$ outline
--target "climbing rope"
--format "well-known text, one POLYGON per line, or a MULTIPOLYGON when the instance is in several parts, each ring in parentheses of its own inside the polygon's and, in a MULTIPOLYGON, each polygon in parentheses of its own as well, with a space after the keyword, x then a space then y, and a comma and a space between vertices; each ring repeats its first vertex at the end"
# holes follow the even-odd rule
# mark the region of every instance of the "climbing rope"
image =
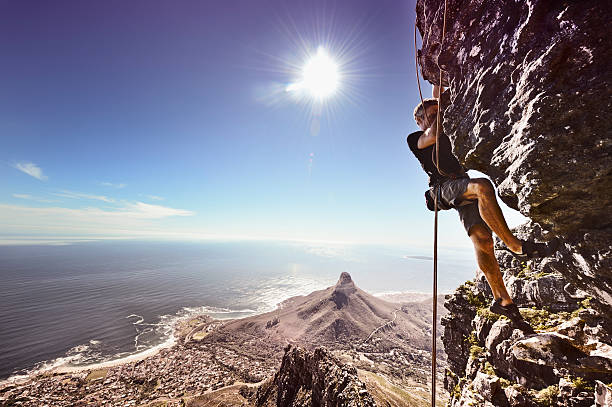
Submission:
POLYGON ((420 83, 419 73, 418 72, 419 68, 418 67, 417 46, 417 28, 416 21, 415 19, 414 30, 414 36, 415 58, 415 71, 416 75, 419 94, 421 102, 421 108, 423 109, 423 113, 425 113, 425 110, 422 94, 420 83))
MULTIPOLYGON (((431 384, 431 406, 435 407, 436 403, 436 390, 437 334, 437 257, 438 225, 438 192, 439 186, 434 186, 434 231, 433 254, 433 296, 432 307, 433 311, 432 320, 432 360, 431 371, 432 375, 431 384)), ((439 144, 441 103, 442 71, 440 67, 438 101, 438 108, 436 122, 437 130, 436 135, 435 160, 434 162, 438 171, 442 175, 446 175, 439 167, 439 144)), ((415 19, 414 34, 415 58, 415 69, 421 105, 426 120, 425 110, 418 71, 417 42, 417 28, 415 19)), ((446 26, 447 0, 445 0, 444 4, 443 25, 440 50, 444 41, 446 26)))
MULTIPOLYGON (((440 66, 439 73, 440 71, 439 80, 438 102, 437 121, 436 146, 436 159, 435 163, 438 171, 443 176, 447 174, 442 171, 439 167, 439 145, 438 140, 441 128, 441 122, 440 124, 441 117, 441 113, 442 105, 441 107, 442 81, 442 69, 440 66)), ((446 27, 447 0, 445 0, 444 4, 443 25, 441 40, 440 45, 440 51, 438 55, 438 62, 440 54, 441 55, 444 42, 446 27)))

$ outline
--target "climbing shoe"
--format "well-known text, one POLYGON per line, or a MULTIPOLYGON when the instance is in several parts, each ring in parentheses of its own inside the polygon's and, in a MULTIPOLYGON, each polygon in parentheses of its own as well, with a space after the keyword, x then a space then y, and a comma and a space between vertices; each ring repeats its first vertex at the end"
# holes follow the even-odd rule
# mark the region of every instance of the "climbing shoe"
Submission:
POLYGON ((522 248, 522 253, 519 254, 515 253, 508 248, 504 246, 503 249, 509 252, 519 260, 528 260, 530 259, 547 257, 553 255, 557 250, 559 246, 559 239, 554 239, 547 243, 541 243, 521 240, 522 248))
POLYGON ((509 318, 515 326, 515 327, 519 329, 526 335, 536 334, 531 326, 524 320, 517 306, 513 303, 505 306, 501 305, 501 298, 494 300, 489 309, 493 313, 500 315, 503 315, 509 318))

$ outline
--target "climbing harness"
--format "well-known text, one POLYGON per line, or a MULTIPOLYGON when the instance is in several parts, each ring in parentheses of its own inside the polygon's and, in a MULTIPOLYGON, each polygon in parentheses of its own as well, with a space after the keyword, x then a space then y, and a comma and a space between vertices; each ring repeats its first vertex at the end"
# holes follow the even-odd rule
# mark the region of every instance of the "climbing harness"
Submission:
MULTIPOLYGON (((434 231, 433 254, 433 297, 432 306, 433 310, 432 321, 432 362, 431 371, 432 375, 431 384, 431 406, 435 407, 436 403, 436 372, 437 350, 437 261, 438 219, 438 205, 439 185, 434 185, 434 231)), ((441 102, 441 91, 438 92, 438 108, 436 121, 437 129, 436 135, 435 158, 434 162, 439 173, 444 176, 445 175, 439 167, 439 143, 441 102)), ((415 69, 420 99, 424 116, 425 114, 425 108, 422 95, 418 70, 417 43, 417 28, 415 19, 414 35, 415 55, 415 69)), ((444 42, 446 27, 447 0, 444 3, 443 26, 441 40, 441 49, 444 42)), ((440 67, 439 85, 442 89, 442 70, 440 67)))

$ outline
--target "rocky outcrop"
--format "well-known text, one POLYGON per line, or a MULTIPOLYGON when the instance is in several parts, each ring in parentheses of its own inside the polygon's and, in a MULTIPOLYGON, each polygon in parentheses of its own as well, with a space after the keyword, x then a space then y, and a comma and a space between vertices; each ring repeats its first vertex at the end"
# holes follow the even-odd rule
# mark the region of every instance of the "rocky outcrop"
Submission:
MULTIPOLYGON (((569 407, 592 406, 597 397, 603 398, 611 390, 603 384, 612 382, 612 321, 609 313, 601 312, 607 306, 576 287, 550 265, 551 259, 520 262, 504 251, 496 251, 506 286, 525 318, 536 330, 536 335, 525 336, 507 319, 491 313, 488 308, 493 296, 482 274, 458 288, 444 303, 451 313, 442 320, 444 327, 443 341, 449 362, 445 377, 445 387, 451 395, 451 406, 483 405, 506 406, 562 406, 569 407)), ((538 228, 532 229, 527 224, 516 229, 514 233, 537 240, 542 239, 538 228)))
POLYGON ((579 1, 517 0, 511 1, 447 0, 446 34, 441 40, 445 0, 418 0, 417 5, 417 25, 423 38, 420 60, 424 77, 434 84, 439 81, 439 64, 443 69, 443 83, 449 87, 443 100, 443 129, 453 142, 455 155, 468 167, 488 174, 498 187, 502 199, 541 226, 543 230, 562 238, 563 250, 548 266, 566 275, 567 279, 608 306, 612 306, 612 218, 609 211, 612 201, 612 120, 609 113, 612 106, 612 74, 608 68, 612 55, 612 43, 608 27, 612 14, 612 3, 593 0, 579 1))
MULTIPOLYGON (((507 319, 491 313, 488 309, 492 296, 483 275, 461 286, 444 303, 451 313, 443 319, 444 331, 443 340, 449 362, 445 377, 445 388, 452 394, 451 406, 492 404, 498 406, 556 405, 569 407, 590 406, 594 403, 596 380, 609 384, 612 380, 612 322, 609 315, 598 312, 604 306, 578 290, 561 275, 550 271, 547 260, 522 263, 503 252, 497 252, 505 283, 526 320, 536 329, 536 335, 525 336, 507 319)), ((517 233, 526 233, 519 229, 517 233)))
POLYGON ((324 348, 317 348, 313 352, 309 352, 299 347, 288 346, 284 355, 281 366, 275 376, 259 388, 256 395, 256 406, 276 406, 280 407, 289 406, 295 407, 306 406, 326 406, 367 407, 376 405, 372 397, 368 392, 364 383, 358 379, 357 372, 354 367, 343 365, 324 348))
MULTIPOLYGON (((589 299, 574 304, 572 311, 568 302, 561 307, 564 311, 552 311, 546 304, 547 298, 551 300, 563 296, 558 292, 539 301, 534 308, 521 307, 521 312, 536 331, 535 335, 526 336, 507 319, 491 313, 488 309, 489 299, 484 288, 486 283, 483 277, 462 286, 448 298, 446 305, 452 312, 441 321, 445 327, 443 342, 448 355, 449 365, 445 375, 445 387, 451 394, 451 406, 483 405, 506 406, 530 406, 555 405, 571 407, 592 406, 594 402, 596 381, 609 384, 612 380, 612 348, 610 344, 610 319, 591 308, 589 299)), ((511 287, 511 279, 531 281, 527 275, 524 279, 513 276, 505 278, 511 287)), ((605 393, 608 388, 604 385, 600 393, 605 393)), ((558 280, 562 276, 552 276, 558 280)))
POLYGON ((527 338, 508 321, 487 311, 492 296, 482 276, 462 287, 446 301, 451 314, 444 319, 444 342, 449 361, 445 384, 452 396, 451 405, 527 406, 532 405, 589 406, 610 392, 605 384, 612 382, 612 219, 608 208, 612 202, 612 124, 609 113, 612 102, 612 76, 607 66, 612 58, 612 42, 607 25, 612 15, 612 3, 596 1, 500 0, 417 0, 417 26, 423 38, 419 59, 424 79, 437 84, 442 67, 442 84, 449 88, 442 96, 443 128, 453 143, 454 153, 465 166, 488 174, 497 186, 501 199, 532 220, 514 233, 522 239, 543 240, 559 237, 562 249, 553 257, 540 261, 520 262, 501 252, 497 253, 508 290, 538 334, 527 338), (446 33, 442 38, 445 7, 446 11, 446 33))

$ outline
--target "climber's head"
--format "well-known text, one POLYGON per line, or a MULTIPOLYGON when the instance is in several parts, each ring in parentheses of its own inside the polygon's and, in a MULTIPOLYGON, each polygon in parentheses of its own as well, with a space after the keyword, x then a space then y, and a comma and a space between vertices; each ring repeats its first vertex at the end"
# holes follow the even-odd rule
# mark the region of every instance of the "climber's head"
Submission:
POLYGON ((422 130, 428 129, 435 119, 438 108, 438 103, 437 99, 433 98, 423 99, 423 103, 419 103, 414 110, 414 117, 417 124, 422 130))

